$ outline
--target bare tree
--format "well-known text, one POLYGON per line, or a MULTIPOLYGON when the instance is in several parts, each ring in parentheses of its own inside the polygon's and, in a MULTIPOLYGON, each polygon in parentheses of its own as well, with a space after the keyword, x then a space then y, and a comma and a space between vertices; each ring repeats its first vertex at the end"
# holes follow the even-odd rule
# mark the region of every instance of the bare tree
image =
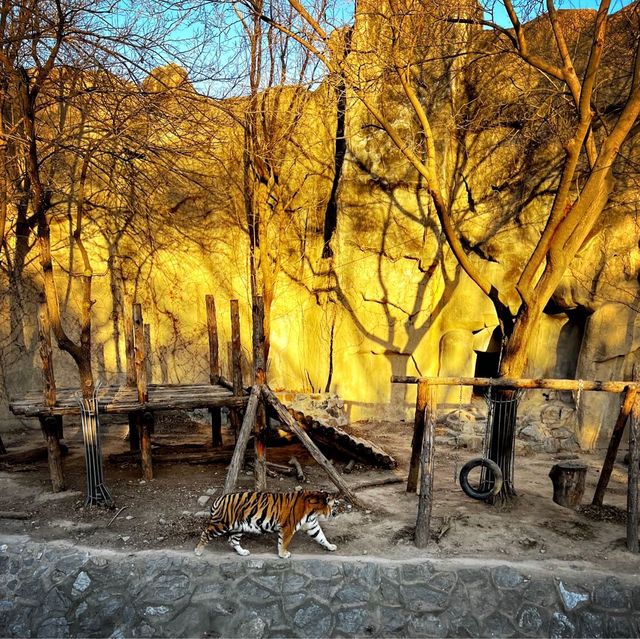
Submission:
MULTIPOLYGON (((614 187, 616 159, 640 115, 640 70, 637 8, 628 9, 627 56, 621 61, 627 74, 615 104, 598 104, 598 80, 602 73, 602 60, 607 42, 610 2, 605 0, 588 16, 589 46, 575 47, 566 32, 567 24, 551 0, 546 3, 546 13, 529 25, 523 25, 511 0, 503 2, 513 26, 509 30, 485 19, 472 7, 456 7, 455 14, 414 0, 388 0, 382 3, 358 2, 359 17, 370 21, 366 46, 360 52, 352 41, 353 52, 345 58, 336 51, 336 40, 323 21, 323 11, 314 13, 297 0, 289 0, 300 18, 295 28, 280 24, 281 30, 314 53, 330 72, 342 76, 351 92, 422 180, 446 241, 461 268, 493 303, 505 343, 499 375, 518 377, 526 367, 528 347, 543 312, 571 262, 601 218, 614 187), (459 72, 474 60, 492 57, 491 64, 514 64, 519 73, 532 72, 555 112, 540 108, 537 118, 553 118, 564 125, 555 127, 555 166, 547 185, 551 195, 547 216, 542 223, 517 276, 501 283, 488 278, 482 254, 466 240, 451 185, 461 176, 442 174, 448 163, 434 123, 442 114, 429 108, 433 103, 429 73, 434 51, 426 42, 439 40, 439 65, 446 64, 448 59, 459 60, 459 72), (412 112, 416 128, 390 119, 376 97, 385 80, 399 87, 402 100, 412 112), (474 31, 461 37, 460 26, 488 26, 489 31, 474 31), (535 38, 536 29, 542 29, 544 36, 535 38)), ((510 458, 516 423, 512 423, 504 444, 494 451, 501 459, 510 458)), ((458 117, 457 127, 462 130, 470 124, 458 117)), ((456 110, 459 115, 468 115, 471 105, 456 110)), ((510 497, 506 489, 502 497, 510 497)))

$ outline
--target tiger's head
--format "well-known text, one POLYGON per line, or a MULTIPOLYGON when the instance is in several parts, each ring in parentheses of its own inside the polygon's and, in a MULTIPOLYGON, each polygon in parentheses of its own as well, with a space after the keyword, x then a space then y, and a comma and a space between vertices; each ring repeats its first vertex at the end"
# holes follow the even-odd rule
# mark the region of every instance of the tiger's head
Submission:
POLYGON ((305 500, 310 510, 314 512, 320 517, 324 519, 329 519, 335 517, 337 513, 335 506, 336 500, 334 494, 319 492, 310 492, 307 495, 305 500))

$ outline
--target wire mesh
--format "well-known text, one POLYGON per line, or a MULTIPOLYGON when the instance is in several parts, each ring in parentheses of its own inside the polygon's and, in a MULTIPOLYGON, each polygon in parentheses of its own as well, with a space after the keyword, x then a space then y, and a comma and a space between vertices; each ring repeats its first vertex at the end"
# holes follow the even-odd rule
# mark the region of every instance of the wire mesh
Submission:
POLYGON ((98 415, 98 408, 97 393, 100 388, 96 387, 91 398, 77 399, 80 406, 81 425, 83 434, 87 485, 87 493, 84 505, 102 505, 111 506, 113 502, 109 491, 104 482, 101 444, 100 427, 98 415))
MULTIPOLYGON (((483 448, 483 456, 497 463, 503 473, 503 487, 497 496, 490 498, 490 502, 502 501, 516 495, 514 483, 514 467, 517 409, 523 393, 522 389, 510 390, 490 387, 485 397, 488 407, 488 413, 483 448)), ((481 478, 481 485, 484 490, 488 490, 492 487, 494 482, 493 475, 490 470, 483 468, 481 478)))

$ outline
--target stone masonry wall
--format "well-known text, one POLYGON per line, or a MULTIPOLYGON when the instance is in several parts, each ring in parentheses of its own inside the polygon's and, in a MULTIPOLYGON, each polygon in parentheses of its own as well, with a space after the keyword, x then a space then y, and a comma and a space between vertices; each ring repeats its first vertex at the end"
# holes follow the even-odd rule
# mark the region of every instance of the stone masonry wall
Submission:
POLYGON ((634 576, 615 576, 567 564, 511 564, 469 559, 396 561, 308 555, 282 561, 274 557, 207 553, 200 559, 189 553, 150 551, 130 554, 77 547, 64 543, 32 543, 26 537, 0 536, 0 636, 13 637, 268 637, 410 636, 415 637, 481 636, 486 637, 630 637, 639 635, 640 613, 640 585, 634 576))

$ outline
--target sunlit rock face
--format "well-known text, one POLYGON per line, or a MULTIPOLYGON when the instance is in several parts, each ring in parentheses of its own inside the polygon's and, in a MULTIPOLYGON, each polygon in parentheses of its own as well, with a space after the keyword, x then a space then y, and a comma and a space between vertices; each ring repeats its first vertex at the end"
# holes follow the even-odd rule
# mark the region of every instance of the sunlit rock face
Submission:
MULTIPOLYGON (((258 182, 252 204, 267 222, 259 256, 273 280, 268 378, 274 388, 313 393, 327 390, 342 397, 349 417, 411 418, 416 387, 389 383, 392 375, 495 376, 500 345, 493 305, 457 266, 442 234, 422 178, 412 168, 352 90, 348 91, 345 120, 347 149, 337 192, 338 223, 330 242, 332 257, 323 257, 323 230, 335 169, 336 96, 334 79, 313 90, 289 87, 259 97, 269 125, 257 134, 278 177, 258 182)), ((142 302, 145 322, 150 325, 154 382, 195 382, 209 379, 205 295, 215 295, 223 370, 228 376, 229 299, 240 300, 245 383, 250 383, 251 317, 243 126, 248 99, 216 101, 197 95, 183 70, 171 65, 155 70, 143 85, 159 109, 144 108, 129 121, 130 145, 103 157, 88 186, 95 207, 86 227, 94 270, 93 342, 96 376, 110 383, 124 380, 124 318, 134 301, 142 302), (117 188, 104 186, 107 172, 117 177, 117 188)), ((419 22, 401 24, 402 54, 419 62, 420 96, 430 117, 440 165, 438 169, 470 256, 515 309, 519 300, 513 286, 541 231, 557 179, 564 131, 546 101, 546 81, 509 55, 481 55, 490 35, 476 26, 446 23, 445 17, 474 17, 475 4, 439 3, 419 22), (448 54, 464 47, 476 53, 453 57, 448 54)), ((638 186, 632 167, 640 159, 635 138, 631 139, 616 170, 617 186, 603 219, 570 266, 530 344, 527 376, 611 379, 628 377, 638 354, 636 333, 640 256, 637 214, 638 186)), ((384 3, 359 1, 349 58, 373 104, 419 150, 422 143, 419 125, 388 62, 390 26, 384 3)), ((621 11, 609 25, 612 47, 604 52, 605 81, 594 99, 603 114, 625 90, 628 67, 627 17, 621 11)), ((15 396, 40 383, 32 298, 22 320, 27 349, 5 358, 8 391, 15 396)), ((577 408, 579 444, 590 447, 602 442, 614 421, 618 398, 583 394, 577 408)), ((70 327, 77 315, 77 291, 64 274, 72 269, 67 217, 60 215, 52 228, 60 291, 69 291, 64 308, 70 327)), ((561 13, 582 70, 593 11, 561 13)), ((77 384, 77 375, 68 356, 54 353, 59 386, 77 384)), ((538 20, 527 27, 532 47, 546 46, 553 39, 548 28, 538 20)), ((440 389, 438 399, 443 404, 468 404, 472 389, 440 389)))

